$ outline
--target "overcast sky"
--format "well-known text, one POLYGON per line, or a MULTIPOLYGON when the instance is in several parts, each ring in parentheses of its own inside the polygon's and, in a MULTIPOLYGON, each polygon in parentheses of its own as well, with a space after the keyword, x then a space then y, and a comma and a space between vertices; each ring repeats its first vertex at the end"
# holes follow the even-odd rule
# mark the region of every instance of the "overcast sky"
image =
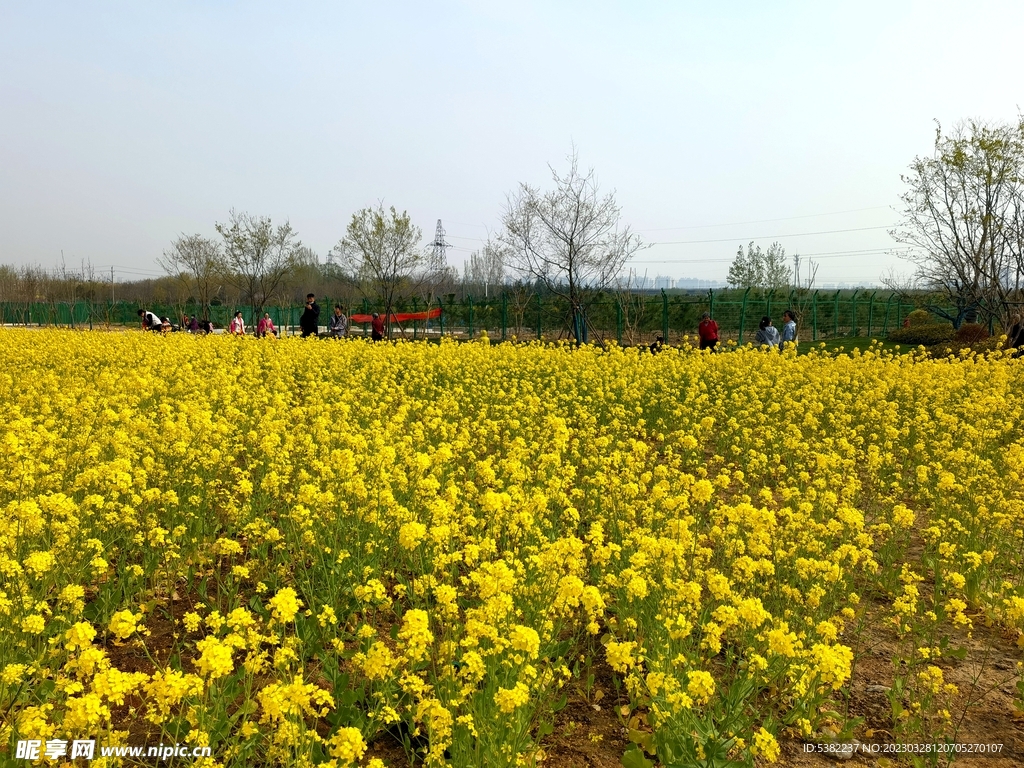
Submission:
POLYGON ((901 192, 900 176, 915 155, 930 153, 937 118, 946 127, 967 116, 1005 122, 1015 118, 1021 103, 1022 2, 584 2, 204 3, 0 2, 0 263, 55 266, 62 256, 76 268, 83 260, 122 279, 159 273, 157 257, 180 232, 211 234, 232 208, 291 222, 304 242, 323 258, 342 235, 353 211, 380 201, 408 210, 428 240, 442 218, 456 267, 499 222, 506 195, 520 182, 550 186, 549 163, 561 170, 573 145, 622 207, 622 218, 651 244, 633 264, 640 273, 722 280, 739 243, 780 241, 786 249, 819 260, 818 282, 874 283, 897 260, 886 254, 901 192))

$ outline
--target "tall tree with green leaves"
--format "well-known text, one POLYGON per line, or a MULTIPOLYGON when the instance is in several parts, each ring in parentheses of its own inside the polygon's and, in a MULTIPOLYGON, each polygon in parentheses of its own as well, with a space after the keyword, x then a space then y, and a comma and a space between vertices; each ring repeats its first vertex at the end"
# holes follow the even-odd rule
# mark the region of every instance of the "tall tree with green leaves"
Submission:
POLYGON ((785 249, 777 242, 773 242, 769 248, 761 254, 760 262, 761 266, 761 286, 765 291, 780 290, 790 285, 792 280, 793 271, 787 259, 785 249))
POLYGON ((761 268, 761 250, 751 242, 746 250, 741 244, 727 274, 727 282, 731 287, 743 289, 760 287, 762 281, 761 268))
POLYGON ((766 251, 751 242, 746 249, 740 246, 729 270, 727 281, 731 287, 745 289, 750 288, 769 291, 782 289, 790 284, 792 277, 792 269, 786 259, 785 249, 778 242, 774 242, 766 251))

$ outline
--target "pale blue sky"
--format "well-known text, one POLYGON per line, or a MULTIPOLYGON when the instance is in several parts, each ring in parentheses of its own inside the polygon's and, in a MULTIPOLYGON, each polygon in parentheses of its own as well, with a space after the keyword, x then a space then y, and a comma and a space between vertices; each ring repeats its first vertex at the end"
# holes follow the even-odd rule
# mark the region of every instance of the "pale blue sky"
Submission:
POLYGON ((623 219, 656 245, 639 255, 635 268, 650 275, 722 279, 739 242, 776 235, 790 253, 821 254, 818 282, 874 282, 895 260, 881 251, 892 245, 884 227, 895 222, 901 174, 915 155, 930 152, 936 117, 946 126, 966 116, 1010 121, 1022 103, 1019 53, 1024 14, 1023 2, 742 2, 132 3, 0 2, 0 263, 56 265, 62 248, 69 265, 87 259, 124 277, 160 273, 154 260, 179 232, 212 234, 232 207, 291 221, 303 241, 323 257, 339 238, 352 212, 379 200, 408 210, 430 239, 437 219, 443 218, 457 267, 488 230, 497 230, 505 195, 521 181, 546 185, 548 162, 561 169, 572 144, 622 205, 623 219))

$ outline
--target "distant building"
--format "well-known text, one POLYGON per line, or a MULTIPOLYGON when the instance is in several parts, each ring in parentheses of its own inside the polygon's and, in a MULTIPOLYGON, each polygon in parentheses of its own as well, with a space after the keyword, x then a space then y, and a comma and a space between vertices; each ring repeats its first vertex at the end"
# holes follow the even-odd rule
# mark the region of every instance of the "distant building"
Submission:
POLYGON ((674 289, 683 290, 702 290, 722 288, 727 287, 727 283, 719 280, 715 280, 692 278, 679 278, 674 281, 674 289))
POLYGON ((654 285, 655 289, 662 289, 667 290, 675 287, 675 281, 673 278, 666 276, 658 275, 654 281, 654 285))

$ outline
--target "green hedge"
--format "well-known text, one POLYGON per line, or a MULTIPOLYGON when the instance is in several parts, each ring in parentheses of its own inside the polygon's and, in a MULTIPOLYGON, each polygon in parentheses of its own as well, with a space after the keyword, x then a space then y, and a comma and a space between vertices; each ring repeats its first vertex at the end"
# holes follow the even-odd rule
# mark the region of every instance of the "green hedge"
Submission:
POLYGON ((954 330, 951 324, 927 324, 898 329, 889 334, 888 340, 895 343, 911 345, 923 345, 928 346, 950 341, 954 338, 954 330))

